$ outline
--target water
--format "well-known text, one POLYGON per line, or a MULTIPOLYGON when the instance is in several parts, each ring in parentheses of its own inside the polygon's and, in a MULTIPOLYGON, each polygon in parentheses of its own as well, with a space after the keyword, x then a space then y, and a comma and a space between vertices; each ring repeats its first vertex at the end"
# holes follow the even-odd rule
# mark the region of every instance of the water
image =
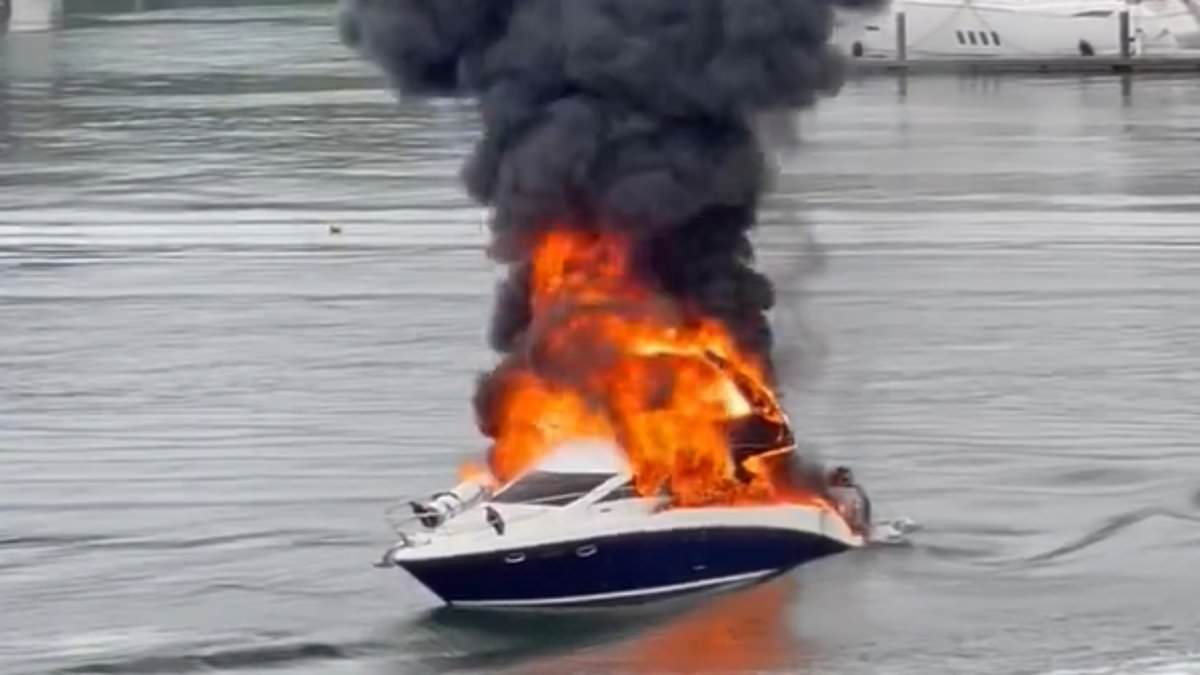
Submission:
POLYGON ((493 363, 484 338, 496 271, 483 254, 485 215, 464 197, 454 174, 478 131, 470 107, 448 101, 395 103, 374 73, 336 43, 327 6, 176 11, 95 17, 54 35, 5 37, 0 44, 0 611, 0 673, 413 672, 1200 673, 1200 415, 1200 238, 1199 89, 1193 79, 1038 78, 861 80, 801 120, 802 152, 781 158, 782 173, 757 238, 764 266, 781 281, 780 343, 806 357, 787 360, 787 402, 803 435, 826 459, 852 462, 884 515, 909 515, 925 525, 911 546, 839 556, 776 583, 690 612, 602 621, 485 621, 434 612, 430 596, 402 575, 369 567, 389 541, 380 514, 394 496, 445 487, 458 463, 480 453, 468 403, 475 373, 493 363), (819 275, 800 275, 805 235, 823 248, 819 275))

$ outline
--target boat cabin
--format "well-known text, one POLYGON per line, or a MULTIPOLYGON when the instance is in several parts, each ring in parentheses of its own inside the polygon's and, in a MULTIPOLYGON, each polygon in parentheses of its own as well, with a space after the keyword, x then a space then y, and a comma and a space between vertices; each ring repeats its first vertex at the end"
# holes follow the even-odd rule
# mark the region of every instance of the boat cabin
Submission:
MULTIPOLYGON (((497 491, 489 500, 493 503, 553 507, 595 505, 628 500, 642 500, 634 485, 631 468, 620 449, 606 440, 578 441, 567 444, 497 491)), ((668 497, 663 493, 655 501, 668 497)))

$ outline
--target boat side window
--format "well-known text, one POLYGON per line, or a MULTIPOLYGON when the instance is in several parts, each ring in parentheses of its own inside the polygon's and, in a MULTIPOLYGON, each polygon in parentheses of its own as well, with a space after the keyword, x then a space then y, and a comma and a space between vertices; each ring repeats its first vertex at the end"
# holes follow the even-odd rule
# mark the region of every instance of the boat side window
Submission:
POLYGON ((637 491, 631 479, 630 480, 615 488, 596 502, 599 503, 614 501, 625 499, 637 498, 640 496, 637 491))
POLYGON ((991 34, 994 45, 999 46, 1001 43, 1000 38, 997 32, 993 31, 991 34))
POLYGON ((963 31, 957 29, 956 33, 957 39, 959 44, 966 44, 966 40, 963 31))
POLYGON ((977 45, 977 40, 975 31, 968 31, 967 34, 971 45, 977 45))
POLYGON ((979 34, 979 38, 982 44, 987 45, 989 44, 989 41, 987 33, 981 31, 979 34))
POLYGON ((492 501, 502 503, 514 503, 533 504, 545 506, 564 506, 573 502, 584 496, 614 476, 610 473, 590 472, 575 473, 540 471, 530 473, 504 488, 493 497, 492 501))

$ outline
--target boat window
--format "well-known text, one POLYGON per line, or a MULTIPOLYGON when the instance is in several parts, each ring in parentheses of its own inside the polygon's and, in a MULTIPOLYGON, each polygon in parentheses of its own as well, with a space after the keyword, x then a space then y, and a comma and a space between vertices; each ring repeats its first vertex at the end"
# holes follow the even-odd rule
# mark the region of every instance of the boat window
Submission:
POLYGON ((982 44, 986 45, 989 43, 988 36, 986 32, 979 32, 979 38, 982 44))
POLYGON ((956 33, 957 39, 959 44, 966 44, 965 37, 963 31, 957 29, 956 33))
POLYGON ((975 31, 968 31, 967 34, 969 41, 971 45, 977 45, 977 40, 975 31))
POLYGON ((993 31, 991 34, 993 40, 993 44, 999 46, 1001 43, 1000 38, 997 32, 993 31))
POLYGON ((612 478, 614 474, 597 472, 573 473, 540 471, 530 473, 506 487, 496 494, 492 501, 503 503, 520 503, 550 506, 565 506, 585 495, 606 481, 612 478))
POLYGON ((631 480, 615 488, 596 502, 598 503, 607 502, 625 499, 637 498, 640 496, 631 480))

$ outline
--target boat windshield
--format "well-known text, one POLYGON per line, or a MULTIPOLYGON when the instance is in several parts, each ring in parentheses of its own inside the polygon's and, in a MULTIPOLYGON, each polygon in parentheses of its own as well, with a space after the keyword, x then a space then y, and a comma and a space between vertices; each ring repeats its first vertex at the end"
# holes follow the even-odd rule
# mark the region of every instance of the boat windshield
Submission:
POLYGON ((640 496, 632 480, 629 480, 617 487, 601 498, 596 501, 596 503, 601 503, 626 499, 634 499, 640 496))
POLYGON ((569 473, 564 472, 536 471, 528 474, 504 488, 493 497, 493 502, 535 504, 549 506, 564 506, 584 496, 615 475, 610 473, 590 472, 569 473))

